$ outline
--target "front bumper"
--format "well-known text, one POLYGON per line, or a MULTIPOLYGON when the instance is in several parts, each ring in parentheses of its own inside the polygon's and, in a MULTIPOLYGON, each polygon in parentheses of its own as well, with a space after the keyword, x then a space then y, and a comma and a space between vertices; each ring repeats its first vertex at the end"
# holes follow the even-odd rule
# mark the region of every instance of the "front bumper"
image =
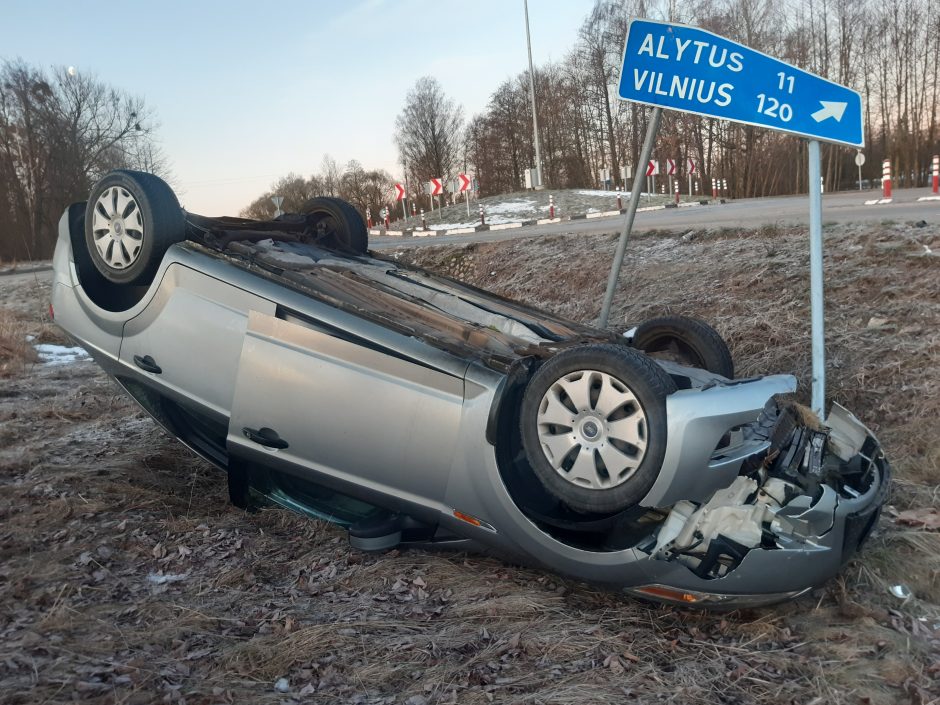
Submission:
MULTIPOLYGON (((739 560, 707 564, 709 552, 699 550, 697 554, 671 553, 660 546, 667 541, 661 537, 649 563, 667 563, 672 570, 655 570, 657 580, 624 588, 625 592, 645 599, 701 607, 729 609, 769 604, 794 598, 822 584, 836 574, 858 552, 876 525, 889 490, 891 469, 876 438, 848 412, 837 405, 824 426, 829 434, 825 451, 827 464, 862 468, 862 472, 853 478, 816 486, 814 491, 796 496, 764 513, 765 522, 760 545, 743 547, 734 541, 729 543, 745 550, 739 560), (839 446, 839 426, 848 419, 856 432, 856 448, 839 446), (713 574, 711 565, 717 565, 723 574, 713 574)), ((700 517, 715 501, 695 506, 696 514, 684 519, 688 525, 698 520, 698 526, 711 526, 713 535, 697 533, 699 541, 725 537, 700 517)), ((732 512, 724 527, 728 534, 746 543, 746 534, 732 512)), ((809 450, 797 449, 806 457, 792 465, 804 473, 804 465, 812 465, 809 450)), ((760 496, 756 500, 749 496, 747 506, 760 507, 760 496)), ((779 463, 765 463, 779 476, 781 472, 779 463)), ((781 480, 767 477, 768 482, 758 491, 758 495, 773 483, 781 480)), ((791 446, 785 444, 779 449, 783 458, 791 446)), ((665 523, 660 535, 667 530, 665 523)))

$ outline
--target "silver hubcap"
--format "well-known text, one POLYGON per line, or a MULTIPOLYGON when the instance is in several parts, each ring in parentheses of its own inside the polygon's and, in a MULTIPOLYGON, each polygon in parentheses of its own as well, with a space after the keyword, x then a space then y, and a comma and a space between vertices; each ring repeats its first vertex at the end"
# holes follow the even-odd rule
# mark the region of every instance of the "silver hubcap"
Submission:
POLYGON ((636 396, 624 383, 608 374, 593 369, 566 374, 551 385, 541 400, 537 420, 539 440, 546 457, 558 474, 573 484, 590 489, 607 489, 618 486, 630 478, 641 465, 647 446, 647 417, 636 396))
POLYGON ((131 193, 120 187, 115 186, 107 189, 100 195, 94 206, 92 229, 95 246, 102 260, 110 267, 116 269, 125 269, 135 262, 139 256, 144 235, 144 228, 139 206, 131 193))

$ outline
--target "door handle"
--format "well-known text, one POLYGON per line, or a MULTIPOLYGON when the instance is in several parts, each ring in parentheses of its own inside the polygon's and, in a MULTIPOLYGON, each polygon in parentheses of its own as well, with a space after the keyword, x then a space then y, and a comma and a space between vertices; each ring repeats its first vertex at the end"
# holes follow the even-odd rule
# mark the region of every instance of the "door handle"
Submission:
POLYGON ((138 367, 148 372, 155 374, 162 374, 162 368, 158 366, 154 360, 149 354, 142 357, 138 355, 134 355, 133 360, 138 367))
POLYGON ((274 449, 286 449, 289 444, 283 439, 272 429, 264 427, 257 429, 243 428, 243 433, 249 440, 262 446, 274 449))

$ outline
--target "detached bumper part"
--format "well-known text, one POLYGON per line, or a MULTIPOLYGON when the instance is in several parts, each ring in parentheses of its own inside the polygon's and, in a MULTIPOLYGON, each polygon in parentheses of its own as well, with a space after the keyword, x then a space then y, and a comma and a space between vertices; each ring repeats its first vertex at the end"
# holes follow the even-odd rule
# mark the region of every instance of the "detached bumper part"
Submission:
POLYGON ((672 604, 678 604, 687 606, 729 608, 743 608, 769 605, 794 599, 810 591, 811 587, 795 591, 775 593, 739 594, 708 593, 690 590, 679 590, 662 585, 653 584, 632 588, 625 588, 624 592, 643 599, 672 604))

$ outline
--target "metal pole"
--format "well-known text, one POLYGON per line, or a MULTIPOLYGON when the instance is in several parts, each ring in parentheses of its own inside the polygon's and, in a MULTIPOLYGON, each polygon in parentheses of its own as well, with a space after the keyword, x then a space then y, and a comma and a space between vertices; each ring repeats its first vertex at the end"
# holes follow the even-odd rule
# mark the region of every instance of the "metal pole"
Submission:
POLYGON ((535 94, 534 71, 533 66, 531 46, 527 0, 524 0, 526 30, 528 54, 530 86, 530 96, 533 114, 533 126, 534 140, 537 183, 534 188, 537 190, 544 188, 542 180, 542 165, 540 153, 540 147, 535 94))
MULTIPOLYGON (((620 239, 618 243, 607 286, 599 320, 599 326, 603 328, 607 326, 614 294, 621 269, 629 236, 633 225, 642 187, 645 169, 638 169, 634 181, 620 239)), ((638 164, 648 164, 657 132, 661 121, 662 108, 654 107, 651 116, 638 164)))
POLYGON ((820 419, 824 419, 825 403, 825 346, 824 323, 823 257, 822 222, 821 154, 819 141, 810 140, 808 146, 810 225, 810 274, 812 349, 812 409, 820 419))

